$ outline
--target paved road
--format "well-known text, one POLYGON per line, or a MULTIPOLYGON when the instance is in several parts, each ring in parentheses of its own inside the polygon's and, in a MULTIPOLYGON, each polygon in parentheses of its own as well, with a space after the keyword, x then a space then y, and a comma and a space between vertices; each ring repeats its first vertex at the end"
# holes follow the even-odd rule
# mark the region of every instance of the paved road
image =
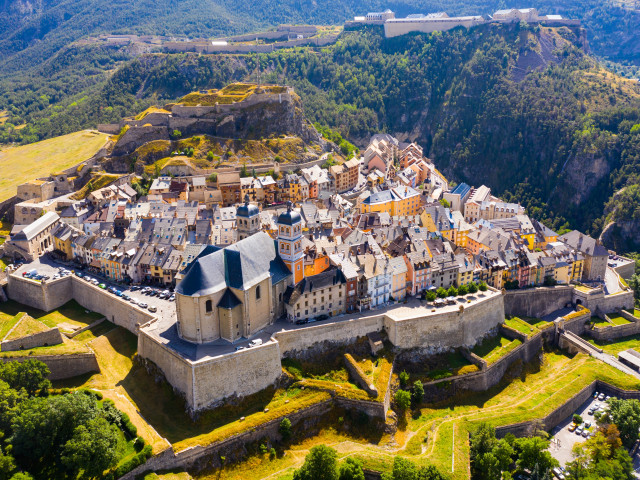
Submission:
POLYGON ((605 294, 608 295, 614 294, 622 291, 622 290, 618 282, 618 278, 614 271, 611 268, 607 267, 605 275, 605 294))

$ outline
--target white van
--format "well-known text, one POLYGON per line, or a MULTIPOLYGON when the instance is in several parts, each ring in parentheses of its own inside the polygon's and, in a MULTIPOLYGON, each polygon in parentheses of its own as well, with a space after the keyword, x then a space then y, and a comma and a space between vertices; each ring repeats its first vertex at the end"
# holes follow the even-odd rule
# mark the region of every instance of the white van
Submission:
POLYGON ((261 338, 260 340, 259 338, 251 341, 249 345, 250 347, 254 347, 257 346, 262 345, 263 342, 261 338))

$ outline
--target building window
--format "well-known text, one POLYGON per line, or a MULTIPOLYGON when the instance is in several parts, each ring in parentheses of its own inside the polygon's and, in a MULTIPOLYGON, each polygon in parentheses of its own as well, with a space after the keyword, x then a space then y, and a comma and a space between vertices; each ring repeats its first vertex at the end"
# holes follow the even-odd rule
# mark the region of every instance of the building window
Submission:
POLYGON ((256 288, 256 300, 259 300, 261 298, 261 294, 260 287, 259 284, 256 288))
POLYGON ((205 304, 205 308, 207 314, 208 313, 212 312, 212 300, 207 300, 205 304))

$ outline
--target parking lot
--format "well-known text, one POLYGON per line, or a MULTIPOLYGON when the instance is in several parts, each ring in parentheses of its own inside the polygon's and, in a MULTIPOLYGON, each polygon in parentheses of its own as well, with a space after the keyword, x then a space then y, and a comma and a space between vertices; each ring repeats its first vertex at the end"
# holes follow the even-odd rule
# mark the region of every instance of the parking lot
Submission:
MULTIPOLYGON (((549 450, 552 456, 558 460, 561 466, 565 466, 569 462, 573 460, 571 452, 573 447, 576 443, 584 442, 586 439, 582 434, 578 434, 578 430, 572 431, 569 430, 573 422, 573 419, 571 415, 551 432, 551 444, 549 450)), ((583 428, 586 424, 590 424, 589 432, 594 432, 596 428, 596 423, 593 414, 588 413, 591 409, 602 408, 607 408, 607 402, 593 397, 584 403, 574 412, 580 415, 583 420, 583 428)))

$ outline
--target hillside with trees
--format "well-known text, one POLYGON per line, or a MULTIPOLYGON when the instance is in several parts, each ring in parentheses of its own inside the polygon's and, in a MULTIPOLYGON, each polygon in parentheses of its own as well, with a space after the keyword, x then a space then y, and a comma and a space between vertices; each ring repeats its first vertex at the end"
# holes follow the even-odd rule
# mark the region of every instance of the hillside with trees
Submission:
MULTIPOLYGON (((565 27, 556 29, 517 25, 494 25, 385 39, 379 26, 344 32, 336 44, 318 51, 307 49, 292 49, 257 55, 145 55, 124 63, 116 72, 78 94, 61 99, 57 104, 35 108, 16 94, 4 94, 0 109, 22 104, 30 113, 13 117, 0 128, 1 141, 31 141, 121 119, 123 115, 136 113, 150 105, 175 100, 195 89, 219 88, 233 81, 255 80, 259 69, 265 82, 293 85, 302 99, 307 119, 330 127, 355 144, 365 146, 370 135, 385 130, 402 140, 418 141, 438 165, 454 180, 487 184, 506 199, 522 202, 533 216, 549 223, 554 229, 579 228, 597 236, 605 225, 605 205, 615 192, 640 183, 638 175, 640 131, 640 90, 637 83, 614 75, 582 51, 580 34, 565 27), (23 129, 12 127, 25 122, 23 129)), ((100 64, 101 53, 93 59, 85 56, 82 62, 100 64)), ((60 65, 59 76, 73 67, 72 59, 67 66, 60 65)), ((623 194, 622 201, 633 197, 623 194)))

